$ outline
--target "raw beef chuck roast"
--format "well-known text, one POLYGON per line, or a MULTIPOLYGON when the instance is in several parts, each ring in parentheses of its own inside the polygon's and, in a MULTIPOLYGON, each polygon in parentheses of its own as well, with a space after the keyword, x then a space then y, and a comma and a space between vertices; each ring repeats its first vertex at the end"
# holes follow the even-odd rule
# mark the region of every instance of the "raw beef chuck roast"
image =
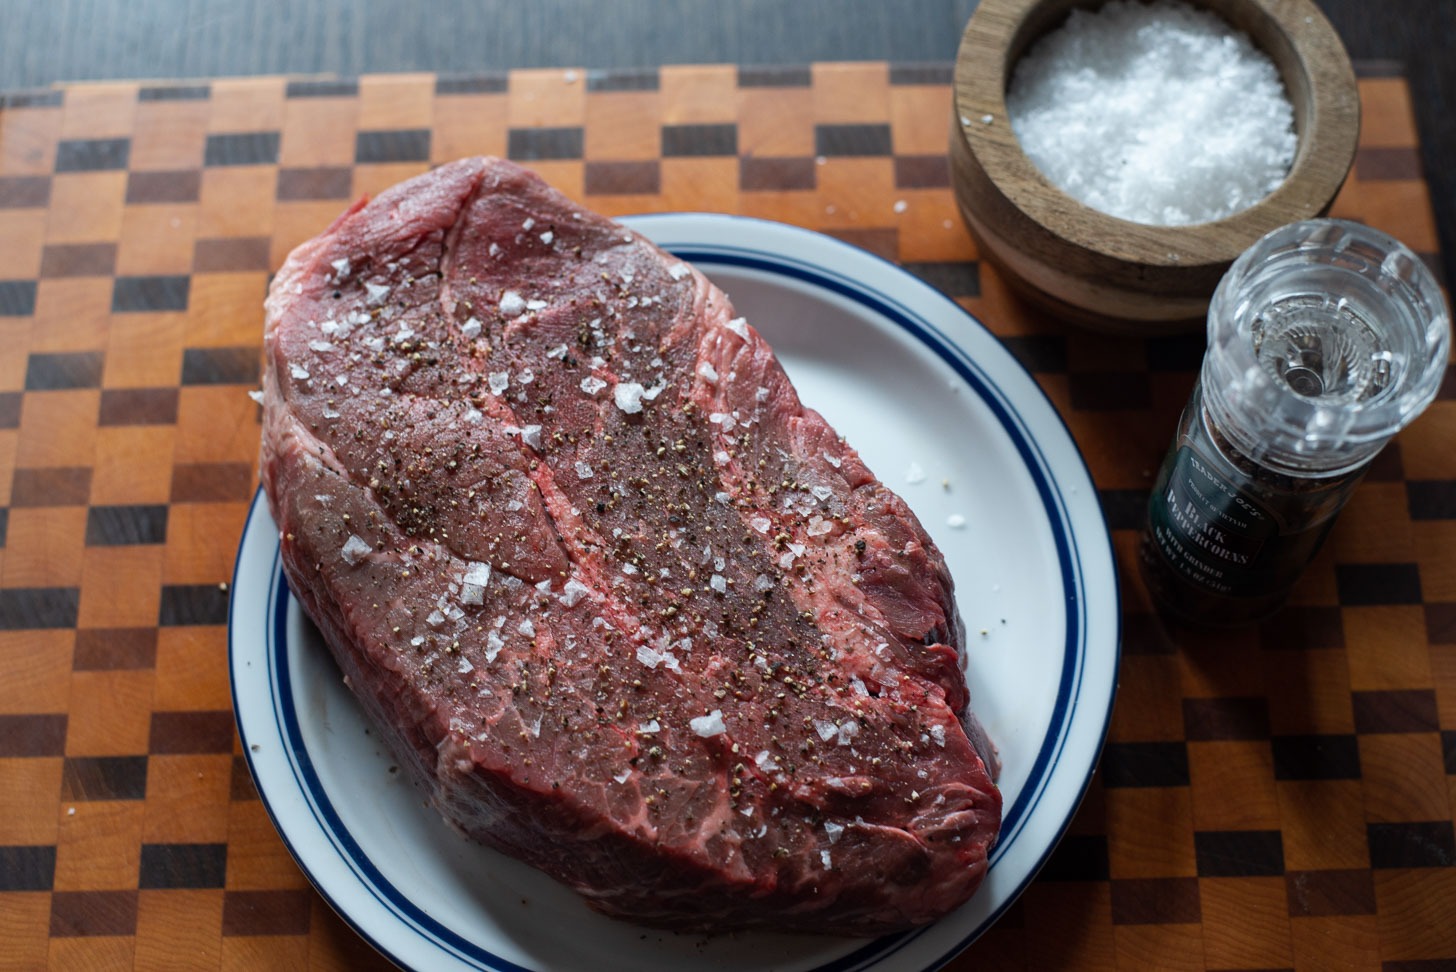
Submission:
POLYGON ((364 707, 443 816, 467 835, 546 871, 610 914, 660 926, 712 929, 764 926, 849 934, 874 934, 930 922, 964 902, 981 882, 1000 821, 1000 797, 976 744, 959 653, 963 633, 943 559, 904 502, 882 485, 818 414, 803 406, 767 344, 703 275, 620 225, 582 209, 523 169, 499 159, 462 159, 361 202, 288 258, 268 296, 262 480, 280 532, 285 576, 364 707))

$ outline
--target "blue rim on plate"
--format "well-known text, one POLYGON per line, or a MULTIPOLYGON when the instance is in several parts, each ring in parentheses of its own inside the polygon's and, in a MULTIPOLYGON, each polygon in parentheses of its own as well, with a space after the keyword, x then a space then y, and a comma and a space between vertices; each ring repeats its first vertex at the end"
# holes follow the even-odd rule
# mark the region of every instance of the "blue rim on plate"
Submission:
MULTIPOLYGON (((715 267, 779 277, 845 299, 897 327, 936 355, 993 414, 1030 475, 1051 530, 1066 611, 1065 642, 1051 719, 1025 783, 1005 811, 1000 839, 991 856, 991 872, 1016 848, 1015 883, 971 928, 949 928, 947 922, 874 940, 813 967, 815 972, 851 972, 887 967, 898 955, 897 968, 935 969, 949 961, 995 921, 1030 882, 1064 833, 1090 780, 1107 728, 1116 681, 1120 624, 1117 580, 1108 533, 1085 464, 1060 417, 1025 368, 979 323, 951 300, 889 262, 818 233, 757 219, 699 214, 658 214, 622 221, 712 276, 715 267), (893 274, 894 294, 875 287, 865 277, 893 274), (1032 819, 1040 821, 1033 846, 1020 839, 1032 819), (1046 799, 1056 777, 1055 799, 1046 799)), ((229 661, 240 737, 261 798, 285 844, 323 896, 358 933, 394 962, 407 967, 412 959, 390 944, 403 929, 462 967, 530 972, 439 921, 390 882, 341 818, 313 763, 291 684, 288 629, 291 595, 283 578, 274 528, 261 492, 255 498, 238 552, 229 619, 229 661), (267 692, 267 707, 243 706, 239 693, 243 682, 267 692), (280 746, 265 768, 257 756, 261 742, 280 746), (366 916, 354 902, 361 890, 373 901, 366 916), (379 911, 401 926, 381 935, 379 911), (260 611, 264 619, 260 633, 249 610, 260 611)))

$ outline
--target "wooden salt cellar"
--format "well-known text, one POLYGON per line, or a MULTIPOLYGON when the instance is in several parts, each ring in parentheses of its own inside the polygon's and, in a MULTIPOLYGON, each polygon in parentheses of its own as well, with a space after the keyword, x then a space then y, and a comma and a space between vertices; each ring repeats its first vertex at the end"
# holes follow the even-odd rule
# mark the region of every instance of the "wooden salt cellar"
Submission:
POLYGON ((1266 233, 1282 225, 1327 213, 1353 162, 1359 128, 1359 96, 1353 69, 1339 36, 1312 0, 1193 0, 1244 32, 1276 63, 1293 106, 1298 145, 1291 172, 1279 188, 1255 205, 1222 220, 1172 228, 1134 223, 1093 210, 1054 187, 1023 152, 1008 123, 1005 91, 1015 64, 1032 43, 1061 24, 1073 8, 1095 9, 1100 3, 1087 0, 982 0, 965 29, 956 62, 950 156, 958 206, 981 251, 1024 295, 1060 317, 1099 330, 1149 335, 1200 326, 1214 289, 1234 258, 1266 233))

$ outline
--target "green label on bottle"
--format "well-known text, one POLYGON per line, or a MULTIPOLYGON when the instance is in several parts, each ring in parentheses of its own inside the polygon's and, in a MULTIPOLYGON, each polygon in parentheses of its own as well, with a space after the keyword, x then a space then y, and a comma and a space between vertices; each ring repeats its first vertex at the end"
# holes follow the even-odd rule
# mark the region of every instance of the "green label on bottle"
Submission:
POLYGON ((1281 526, 1273 513, 1214 470, 1195 450, 1185 444, 1176 451, 1160 489, 1149 499, 1150 534, 1169 565, 1182 577, 1209 591, 1232 596, 1266 595, 1278 583, 1281 557, 1276 557, 1281 526), (1266 550, 1272 539, 1275 550, 1266 550))

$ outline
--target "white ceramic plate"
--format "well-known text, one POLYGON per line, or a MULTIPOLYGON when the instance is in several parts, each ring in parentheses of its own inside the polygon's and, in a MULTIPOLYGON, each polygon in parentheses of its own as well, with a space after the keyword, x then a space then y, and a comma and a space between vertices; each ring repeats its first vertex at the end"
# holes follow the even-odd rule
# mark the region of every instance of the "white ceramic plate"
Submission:
POLYGON ((417 969, 640 970, 921 970, 937 968, 964 948, 1011 904, 1053 850, 1081 799, 1104 739, 1116 681, 1119 623, 1115 567, 1097 496, 1074 442, 1036 383, 992 335, 953 302, 896 266, 831 238, 777 223, 717 215, 675 214, 638 217, 625 222, 708 273, 773 345, 805 402, 821 411, 887 484, 905 497, 947 556, 967 630, 972 704, 1001 752, 1005 824, 984 884, 971 902, 930 928, 874 940, 764 934, 705 937, 649 931, 591 913, 577 896, 534 870, 458 838, 402 779, 345 687, 323 643, 281 579, 277 530, 261 497, 256 497, 237 556, 230 617, 230 664, 238 723, 256 786, 288 848, 323 895, 358 932, 400 965, 417 969))

